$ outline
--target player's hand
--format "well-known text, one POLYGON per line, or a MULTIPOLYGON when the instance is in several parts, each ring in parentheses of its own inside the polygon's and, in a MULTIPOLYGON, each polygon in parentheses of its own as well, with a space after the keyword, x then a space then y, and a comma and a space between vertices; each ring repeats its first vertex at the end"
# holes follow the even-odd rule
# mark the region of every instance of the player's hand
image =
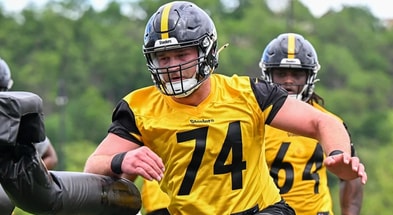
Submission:
POLYGON ((352 157, 347 153, 341 153, 343 154, 338 154, 330 156, 329 156, 325 159, 324 164, 330 172, 334 173, 336 175, 340 178, 344 180, 351 180, 360 177, 363 184, 365 184, 367 180, 367 174, 366 174, 364 165, 361 163, 358 157, 352 157))
POLYGON ((163 178, 163 173, 165 170, 164 165, 160 157, 147 147, 144 146, 127 152, 122 163, 122 169, 123 173, 128 174, 135 175, 133 174, 139 175, 143 177, 148 180, 155 180, 159 181, 163 178))

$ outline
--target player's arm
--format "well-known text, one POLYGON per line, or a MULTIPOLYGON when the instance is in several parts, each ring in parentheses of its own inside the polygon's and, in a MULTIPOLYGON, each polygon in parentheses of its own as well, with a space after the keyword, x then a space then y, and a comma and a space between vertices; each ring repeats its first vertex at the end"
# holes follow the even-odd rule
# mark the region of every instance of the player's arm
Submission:
MULTIPOLYGON (((340 179, 340 192, 339 192, 341 212, 342 215, 359 215, 361 211, 362 204, 363 198, 363 186, 359 178, 356 179, 348 181, 345 181, 340 179)), ((354 147, 355 146, 351 145, 351 152, 352 156, 356 156, 356 152, 354 147)))
POLYGON ((361 182, 360 178, 355 178, 357 179, 347 181, 341 180, 340 181, 340 198, 341 214, 344 215, 359 215, 361 210, 362 203, 363 197, 363 186, 361 182))
POLYGON ((351 157, 350 138, 348 133, 342 122, 341 122, 331 115, 324 113, 301 101, 291 98, 287 98, 284 103, 271 122, 270 125, 274 127, 304 136, 307 136, 319 140, 325 152, 329 156, 325 159, 324 164, 328 170, 344 180, 349 180, 361 177, 362 184, 367 181, 367 176, 365 172, 363 164, 360 163, 359 158, 355 157, 351 157), (337 154, 334 152, 340 152, 337 154))
POLYGON ((51 170, 55 168, 58 162, 58 159, 57 154, 52 144, 50 142, 49 144, 46 151, 45 152, 41 157, 47 168, 47 169, 51 170))
POLYGON ((161 180, 162 176, 163 176, 164 166, 160 157, 144 145, 139 139, 132 135, 140 132, 136 124, 134 114, 129 105, 124 99, 117 104, 112 116, 112 122, 107 135, 86 162, 84 171, 87 172, 112 176, 122 176, 132 180, 136 178, 137 174, 149 180, 161 180))
POLYGON ((124 174, 124 176, 130 179, 134 179, 138 175, 150 180, 154 179, 160 181, 163 175, 164 166, 160 157, 153 152, 148 147, 139 145, 112 133, 108 133, 108 134, 96 149, 89 157, 86 162, 84 171, 86 172, 104 175, 115 176, 120 176, 124 174))

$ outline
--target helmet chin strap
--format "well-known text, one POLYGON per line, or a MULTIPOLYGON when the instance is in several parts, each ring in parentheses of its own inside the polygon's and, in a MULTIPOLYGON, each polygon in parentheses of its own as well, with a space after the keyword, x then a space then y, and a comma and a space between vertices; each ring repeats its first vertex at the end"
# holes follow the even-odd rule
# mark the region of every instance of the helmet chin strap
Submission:
POLYGON ((300 100, 302 100, 302 96, 303 98, 302 94, 289 94, 288 97, 300 100))
MULTIPOLYGON (((302 90, 299 92, 295 94, 289 94, 288 97, 293 98, 298 100, 303 101, 303 94, 305 91, 307 87, 307 84, 305 84, 304 86, 303 84, 302 90)), ((301 85, 296 85, 300 88, 301 85)))
POLYGON ((219 56, 220 52, 229 46, 229 43, 224 44, 222 47, 221 46, 217 52, 217 56, 219 56))

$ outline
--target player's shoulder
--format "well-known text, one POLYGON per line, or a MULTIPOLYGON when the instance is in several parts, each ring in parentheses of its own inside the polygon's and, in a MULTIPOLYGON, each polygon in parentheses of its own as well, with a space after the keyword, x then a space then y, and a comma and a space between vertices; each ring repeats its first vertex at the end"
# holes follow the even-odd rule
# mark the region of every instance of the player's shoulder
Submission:
POLYGON ((218 95, 225 98, 226 99, 235 98, 233 99, 245 98, 249 98, 252 93, 252 87, 250 82, 250 78, 247 76, 241 76, 235 75, 229 76, 218 74, 213 74, 212 77, 212 87, 217 95, 218 95))
POLYGON ((123 99, 124 100, 128 102, 134 100, 138 100, 144 98, 142 99, 147 100, 150 98, 161 94, 158 89, 154 86, 149 86, 141 88, 140 88, 131 92, 126 95, 123 99))
POLYGON ((231 75, 231 76, 220 74, 215 73, 211 76, 215 81, 220 82, 237 83, 245 82, 249 82, 250 80, 251 79, 247 76, 240 76, 236 74, 231 75))

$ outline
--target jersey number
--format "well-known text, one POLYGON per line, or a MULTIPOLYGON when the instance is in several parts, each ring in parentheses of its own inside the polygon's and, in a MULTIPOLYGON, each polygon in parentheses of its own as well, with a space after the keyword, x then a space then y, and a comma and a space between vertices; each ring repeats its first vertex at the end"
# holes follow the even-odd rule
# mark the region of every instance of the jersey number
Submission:
MULTIPOLYGON (((246 161, 243 161, 242 154, 243 156, 242 147, 240 121, 229 123, 227 134, 221 150, 216 159, 214 166, 214 174, 222 174, 231 173, 232 187, 233 190, 242 188, 242 170, 246 169, 246 161), (225 163, 232 152, 232 164, 225 163)), ((195 140, 195 147, 191 161, 188 166, 181 185, 178 195, 188 195, 191 191, 193 185, 206 148, 206 142, 208 130, 208 127, 202 127, 194 130, 178 133, 177 134, 177 140, 179 144, 186 141, 195 140)))
MULTIPOLYGON (((279 189, 280 189, 280 194, 285 194, 291 189, 294 182, 294 169, 291 163, 283 161, 289 147, 290 142, 283 142, 271 167, 270 173, 279 189), (280 170, 285 171, 285 180, 281 187, 278 182, 278 174, 280 170)), ((318 143, 312 155, 305 165, 302 176, 302 180, 315 180, 314 189, 314 193, 319 193, 319 186, 320 180, 319 176, 317 172, 322 166, 323 160, 323 151, 321 146, 318 143), (312 168, 315 164, 315 169, 313 172, 312 168)))

